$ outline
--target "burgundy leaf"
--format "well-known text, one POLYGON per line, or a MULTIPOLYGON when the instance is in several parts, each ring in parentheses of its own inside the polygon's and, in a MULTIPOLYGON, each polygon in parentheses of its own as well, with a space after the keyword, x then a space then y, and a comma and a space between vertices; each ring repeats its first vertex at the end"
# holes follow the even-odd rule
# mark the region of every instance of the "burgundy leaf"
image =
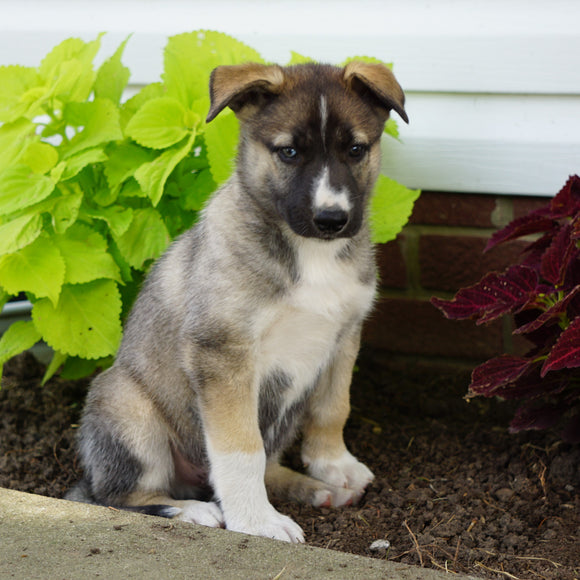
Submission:
POLYGON ((574 239, 579 239, 580 237, 580 214, 575 216, 575 217, 572 221, 572 226, 573 230, 571 236, 574 239))
POLYGON ((537 399, 541 397, 557 395, 565 390, 570 384, 573 378, 570 374, 563 371, 553 373, 547 377, 542 378, 540 374, 541 366, 539 363, 530 363, 529 368, 514 382, 498 388, 493 394, 506 400, 523 399, 537 399))
POLYGON ((544 363, 541 375, 545 376, 548 372, 565 368, 574 368, 580 366, 580 318, 575 318, 566 330, 564 330, 544 363))
POLYGON ((528 245, 522 252, 524 256, 520 263, 520 264, 525 265, 539 272, 541 268, 542 258, 544 253, 551 244, 554 236, 558 229, 555 225, 552 229, 537 240, 528 245))
POLYGON ((565 280, 567 269, 571 259, 576 256, 577 250, 575 241, 571 239, 572 227, 569 223, 559 228, 559 230, 549 247, 545 252, 542 258, 541 267, 541 275, 548 281, 556 286, 561 286, 565 280))
POLYGON ((577 174, 569 177, 569 179, 559 193, 555 196, 550 205, 550 217, 557 218, 569 217, 577 214, 580 209, 580 178, 577 174))
POLYGON ((580 284, 580 248, 576 247, 572 249, 566 268, 564 280, 563 287, 568 289, 580 284))
POLYGON ((433 297, 430 302, 442 311, 447 318, 452 319, 475 318, 478 324, 489 322, 508 312, 515 312, 524 306, 533 294, 538 282, 538 274, 528 266, 516 265, 509 268, 502 274, 494 273, 488 274, 477 284, 460 290, 452 300, 445 300, 433 297))
MULTIPOLYGON (((531 351, 526 354, 527 358, 533 357, 536 358, 540 356, 546 357, 555 343, 556 343, 562 331, 561 327, 557 324, 549 324, 547 323, 533 331, 528 331, 525 335, 525 339, 534 345, 531 351)), ((523 310, 513 316, 517 325, 523 325, 532 321, 541 314, 539 310, 523 310)))
POLYGON ((548 322, 558 322, 562 320, 562 316, 566 313, 569 303, 580 294, 580 286, 579 284, 547 310, 529 322, 517 328, 512 332, 515 334, 523 334, 535 331, 548 322))
POLYGON ((471 383, 469 387, 470 394, 467 396, 481 395, 488 397, 496 395, 496 390, 517 380, 528 368, 530 364, 530 360, 519 357, 508 355, 503 355, 492 359, 475 368, 472 374, 471 383))
POLYGON ((518 408, 510 424, 509 431, 513 433, 523 430, 537 430, 550 428, 555 426, 562 416, 565 410, 562 405, 547 404, 539 405, 536 403, 529 403, 518 408))
POLYGON ((506 241, 532 234, 548 231, 552 229, 555 223, 549 214, 549 206, 545 208, 541 208, 525 216, 523 216, 512 221, 506 226, 493 234, 487 244, 484 253, 497 245, 506 241))

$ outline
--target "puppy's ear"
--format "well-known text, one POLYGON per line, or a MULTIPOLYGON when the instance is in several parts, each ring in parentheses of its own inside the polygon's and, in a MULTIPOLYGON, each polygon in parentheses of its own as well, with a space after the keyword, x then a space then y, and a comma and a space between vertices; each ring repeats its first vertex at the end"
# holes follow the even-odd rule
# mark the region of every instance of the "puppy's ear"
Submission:
POLYGON ((284 74, 281 66, 250 63, 241 65, 221 66, 213 70, 210 80, 210 96, 211 106, 206 120, 209 124, 227 105, 237 114, 245 107, 252 104, 257 105, 263 96, 269 94, 280 94, 284 81, 284 74))
POLYGON ((409 122, 408 117, 404 108, 405 98, 403 91, 390 69, 382 64, 374 63, 368 63, 360 61, 352 61, 346 65, 344 72, 344 80, 349 88, 359 93, 366 94, 370 93, 379 104, 384 108, 388 110, 394 109, 405 122, 409 122))

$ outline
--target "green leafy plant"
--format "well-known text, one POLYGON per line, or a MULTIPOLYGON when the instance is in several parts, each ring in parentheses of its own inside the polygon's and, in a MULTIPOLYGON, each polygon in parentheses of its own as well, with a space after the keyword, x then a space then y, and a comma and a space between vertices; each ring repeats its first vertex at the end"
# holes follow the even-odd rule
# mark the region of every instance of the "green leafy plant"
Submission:
MULTIPOLYGON (((218 65, 264 60, 255 50, 224 34, 205 30, 170 37, 164 53, 164 70, 161 81, 146 86, 133 97, 122 101, 131 74, 121 61, 128 38, 96 71, 93 62, 100 48, 100 37, 90 42, 70 38, 54 48, 37 67, 0 66, 0 308, 11 298, 24 292, 32 304, 31 320, 14 322, 0 340, 0 364, 43 339, 55 352, 45 380, 63 367, 63 376, 78 377, 110 364, 122 336, 122 321, 128 312, 149 266, 165 249, 171 240, 192 225, 208 196, 231 175, 238 136, 237 120, 231 111, 225 112, 208 125, 203 122, 209 108, 208 83, 211 70, 218 65)), ((407 221, 418 194, 381 175, 373 202, 373 230, 376 243, 393 239, 407 221)), ((397 137, 396 123, 389 121, 386 131, 397 137)), ((294 63, 305 59, 294 54, 294 63)))

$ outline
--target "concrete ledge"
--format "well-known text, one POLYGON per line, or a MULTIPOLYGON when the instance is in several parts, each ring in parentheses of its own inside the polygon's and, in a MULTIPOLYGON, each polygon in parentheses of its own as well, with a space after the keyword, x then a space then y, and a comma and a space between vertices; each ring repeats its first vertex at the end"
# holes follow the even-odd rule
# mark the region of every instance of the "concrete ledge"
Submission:
MULTIPOLYGON (((301 545, 295 545, 138 514, 44 497, 0 488, 0 579, 49 579, 64 578, 71 580, 100 576, 104 578, 173 579, 252 579, 284 580, 288 579, 411 580, 440 580, 450 576, 441 572, 301 545)), ((453 578, 465 579, 469 577, 452 574, 453 578)))

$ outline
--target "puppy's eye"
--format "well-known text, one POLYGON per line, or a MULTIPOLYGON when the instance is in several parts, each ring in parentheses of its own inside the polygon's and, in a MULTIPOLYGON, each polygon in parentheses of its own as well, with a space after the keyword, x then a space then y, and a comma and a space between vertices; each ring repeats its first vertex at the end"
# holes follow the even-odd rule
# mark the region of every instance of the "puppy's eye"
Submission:
POLYGON ((349 157, 350 157, 355 160, 360 159, 364 156, 367 151, 367 146, 358 144, 356 145, 351 146, 348 152, 349 157))
POLYGON ((293 147, 283 147, 278 150, 278 154, 281 160, 285 162, 289 162, 297 160, 298 155, 297 150, 293 147))

